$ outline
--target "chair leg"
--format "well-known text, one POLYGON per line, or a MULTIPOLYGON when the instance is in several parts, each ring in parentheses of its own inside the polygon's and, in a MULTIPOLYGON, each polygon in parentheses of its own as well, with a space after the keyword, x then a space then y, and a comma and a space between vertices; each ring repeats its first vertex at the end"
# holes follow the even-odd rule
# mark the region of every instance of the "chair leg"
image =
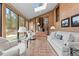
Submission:
POLYGON ((70 56, 73 56, 73 50, 74 49, 70 48, 70 56))
POLYGON ((27 49, 28 47, 28 39, 27 41, 27 49))

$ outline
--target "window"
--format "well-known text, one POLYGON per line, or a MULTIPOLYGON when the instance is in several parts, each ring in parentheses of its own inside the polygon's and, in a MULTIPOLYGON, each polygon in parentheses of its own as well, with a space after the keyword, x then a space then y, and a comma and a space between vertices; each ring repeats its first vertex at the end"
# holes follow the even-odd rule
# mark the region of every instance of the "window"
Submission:
MULTIPOLYGON (((25 20, 23 17, 19 16, 19 27, 23 27, 22 26, 24 27, 24 22, 25 24, 24 20, 25 20)), ((19 38, 21 39, 25 38, 25 37, 24 33, 19 33, 19 38)))
POLYGON ((39 24, 40 26, 39 19, 40 18, 36 18, 36 31, 39 31, 39 26, 40 28, 39 24))
POLYGON ((18 18, 17 20, 17 15, 12 11, 10 9, 6 8, 6 39, 10 41, 18 40, 17 39, 17 22, 18 18))
POLYGON ((24 26, 24 18, 20 16, 19 17, 19 27, 22 26, 24 26))
POLYGON ((28 21, 26 21, 26 27, 28 31, 28 21))
POLYGON ((36 21, 36 17, 33 21, 33 30, 35 33, 36 29, 36 23, 35 25, 36 21))
POLYGON ((29 24, 29 30, 32 30, 33 28, 33 21, 30 21, 29 24))

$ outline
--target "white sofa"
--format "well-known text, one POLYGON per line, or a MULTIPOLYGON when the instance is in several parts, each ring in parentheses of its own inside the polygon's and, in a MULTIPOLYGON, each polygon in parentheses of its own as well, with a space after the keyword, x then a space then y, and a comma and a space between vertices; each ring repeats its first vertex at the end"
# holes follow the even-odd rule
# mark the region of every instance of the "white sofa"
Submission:
POLYGON ((10 42, 4 38, 0 37, 0 56, 25 56, 26 54, 26 46, 24 42, 22 42, 18 43, 17 41, 11 42, 10 42))
MULTIPOLYGON (((79 33, 72 32, 68 32, 58 31, 54 31, 56 32, 51 32, 51 34, 49 35, 47 39, 48 41, 55 50, 59 56, 69 56, 70 55, 70 51, 68 50, 70 50, 69 46, 70 44, 69 43, 75 40, 76 42, 76 39, 74 39, 70 36, 72 35, 76 38, 79 39, 76 37, 79 37, 79 33), (56 36, 59 35, 58 37, 56 36)), ((78 41, 79 41, 79 40, 78 39, 78 41)), ((78 44, 78 46, 79 46, 79 45, 78 44)))

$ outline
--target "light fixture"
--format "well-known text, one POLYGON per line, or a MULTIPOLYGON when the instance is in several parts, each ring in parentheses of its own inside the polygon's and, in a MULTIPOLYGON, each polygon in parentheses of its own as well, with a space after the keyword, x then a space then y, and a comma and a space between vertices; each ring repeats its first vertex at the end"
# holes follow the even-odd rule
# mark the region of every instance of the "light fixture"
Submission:
MULTIPOLYGON (((18 33, 19 32, 20 33, 24 33, 25 32, 26 34, 27 30, 25 27, 19 27, 18 33)), ((18 38, 18 42, 22 42, 19 40, 18 38)))
POLYGON ((38 22, 37 25, 40 25, 38 22))
POLYGON ((55 26, 51 26, 50 28, 51 30, 56 29, 55 26))

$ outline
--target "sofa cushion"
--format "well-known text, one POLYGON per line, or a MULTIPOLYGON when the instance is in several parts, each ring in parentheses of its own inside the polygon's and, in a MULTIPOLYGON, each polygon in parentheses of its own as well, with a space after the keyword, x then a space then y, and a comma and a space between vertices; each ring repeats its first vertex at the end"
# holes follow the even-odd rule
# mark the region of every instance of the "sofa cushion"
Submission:
POLYGON ((0 43, 0 50, 3 51, 9 49, 10 47, 8 42, 2 42, 4 43, 0 43))
POLYGON ((79 42, 79 37, 76 37, 75 40, 77 42, 79 42))
POLYGON ((57 46, 58 49, 62 50, 62 49, 64 45, 63 40, 53 39, 52 42, 53 43, 57 46))
POLYGON ((9 48, 10 48, 8 40, 7 40, 4 38, 0 37, 0 50, 3 51, 8 49, 9 48))
POLYGON ((73 32, 71 33, 73 37, 74 37, 76 42, 79 42, 79 33, 75 32, 73 32))
POLYGON ((71 34, 70 34, 68 42, 75 42, 75 37, 71 34))
POLYGON ((18 41, 11 41, 13 42, 9 42, 9 44, 10 48, 15 46, 18 45, 18 41))
POLYGON ((63 40, 64 44, 68 42, 70 34, 70 32, 62 32, 63 38, 63 40))
POLYGON ((68 39, 69 41, 70 32, 58 31, 56 31, 56 34, 62 35, 62 39, 64 43, 67 43, 68 39))
POLYGON ((5 39, 7 38, 0 37, 0 43, 7 42, 9 41, 5 39))
POLYGON ((4 53, 1 55, 6 56, 19 56, 19 51, 18 46, 15 46, 5 51, 1 51, 4 53))
POLYGON ((0 57, 2 55, 2 51, 0 51, 0 57))

